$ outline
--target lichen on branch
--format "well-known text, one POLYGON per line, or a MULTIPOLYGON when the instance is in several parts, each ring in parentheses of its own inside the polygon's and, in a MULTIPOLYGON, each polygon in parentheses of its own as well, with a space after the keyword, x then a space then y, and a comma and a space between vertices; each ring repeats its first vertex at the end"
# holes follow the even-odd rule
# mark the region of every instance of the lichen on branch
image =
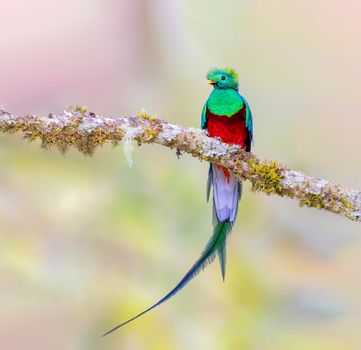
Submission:
POLYGON ((85 155, 92 155, 96 148, 108 142, 116 145, 123 140, 133 140, 140 145, 144 143, 153 143, 176 149, 177 153, 182 152, 188 153, 199 159, 218 164, 227 168, 240 180, 250 180, 254 191, 260 191, 269 195, 274 194, 285 197, 297 199, 300 205, 327 210, 344 216, 352 220, 361 222, 361 192, 347 188, 329 181, 289 169, 285 166, 275 161, 267 161, 258 159, 255 154, 246 152, 237 145, 228 145, 215 138, 210 138, 204 130, 183 127, 171 124, 154 116, 149 115, 144 111, 139 112, 136 116, 111 118, 98 115, 80 106, 66 108, 61 115, 37 116, 33 115, 19 116, 13 115, 1 109, 0 114, 0 132, 9 133, 22 133, 27 140, 41 140, 42 148, 57 147, 61 152, 65 153, 69 147, 73 146, 85 155))

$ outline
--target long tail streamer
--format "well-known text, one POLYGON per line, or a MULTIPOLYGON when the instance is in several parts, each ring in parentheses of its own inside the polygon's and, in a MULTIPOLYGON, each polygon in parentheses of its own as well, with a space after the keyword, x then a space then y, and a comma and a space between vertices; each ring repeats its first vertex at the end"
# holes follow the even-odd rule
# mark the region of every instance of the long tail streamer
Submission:
POLYGON ((103 334, 104 337, 109 334, 131 322, 155 308, 162 304, 180 291, 191 280, 202 270, 210 263, 214 260, 216 252, 218 253, 221 259, 223 259, 224 253, 225 242, 228 235, 231 231, 233 223, 229 221, 224 221, 216 224, 212 235, 200 257, 192 267, 178 284, 166 295, 156 303, 142 312, 130 319, 120 324, 103 334))

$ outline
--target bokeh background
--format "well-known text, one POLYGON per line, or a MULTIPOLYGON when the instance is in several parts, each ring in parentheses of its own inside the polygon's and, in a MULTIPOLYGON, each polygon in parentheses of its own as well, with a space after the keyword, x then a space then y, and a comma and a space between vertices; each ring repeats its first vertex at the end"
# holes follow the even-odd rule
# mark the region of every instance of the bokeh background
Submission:
MULTIPOLYGON (((169 291, 180 279, 200 254, 211 232, 211 206, 205 202, 205 187, 208 165, 186 155, 177 160, 174 151, 151 145, 133 149, 134 166, 129 169, 121 147, 104 146, 91 158, 85 158, 73 150, 63 157, 57 150, 43 151, 37 143, 29 144, 19 136, 0 135, 0 349, 85 349, 149 349, 345 350, 361 349, 361 226, 335 215, 309 208, 300 209, 295 201, 252 192, 246 183, 237 223, 229 243, 226 283, 222 283, 218 264, 212 264, 173 299, 151 313, 109 337, 100 338, 101 333, 145 308, 169 291)), ((128 116, 143 108, 173 123, 198 127, 203 104, 210 92, 204 76, 211 66, 232 66, 239 72, 241 92, 251 104, 255 126, 255 152, 262 158, 277 159, 290 167, 360 189, 361 116, 361 6, 359 1, 303 0, 244 1, 168 0, 0 0, 0 105, 13 113, 59 113, 68 105, 85 105, 94 112, 110 116, 128 116)))

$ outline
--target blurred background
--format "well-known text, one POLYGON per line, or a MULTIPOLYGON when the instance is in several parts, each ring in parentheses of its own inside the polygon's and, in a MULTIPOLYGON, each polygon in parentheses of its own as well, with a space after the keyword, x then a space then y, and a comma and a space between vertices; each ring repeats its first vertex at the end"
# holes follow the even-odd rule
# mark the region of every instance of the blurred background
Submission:
MULTIPOLYGON (((229 242, 226 283, 222 283, 218 262, 211 265, 174 298, 153 312, 106 338, 99 335, 155 302, 175 285, 199 256, 211 233, 211 206, 204 200, 208 165, 186 155, 177 160, 175 152, 158 146, 149 145, 133 149, 133 168, 128 168, 121 147, 104 146, 91 158, 85 158, 74 150, 63 156, 56 150, 44 151, 35 143, 29 144, 19 136, 0 135, 0 349, 119 349, 134 350, 147 349, 332 350, 361 348, 361 226, 329 213, 307 208, 300 209, 295 201, 252 192, 246 182, 237 222, 229 242)), ((130 116, 143 108, 173 123, 199 127, 201 109, 211 89, 204 78, 210 67, 232 66, 239 72, 241 93, 246 97, 253 111, 255 127, 255 153, 262 158, 275 159, 293 168, 360 189, 360 157, 361 4, 355 0, 336 1, 322 0, 226 1, 186 0, 54 0, 0 1, 0 105, 13 114, 61 112, 68 105, 85 105, 94 112, 109 116, 130 116)))

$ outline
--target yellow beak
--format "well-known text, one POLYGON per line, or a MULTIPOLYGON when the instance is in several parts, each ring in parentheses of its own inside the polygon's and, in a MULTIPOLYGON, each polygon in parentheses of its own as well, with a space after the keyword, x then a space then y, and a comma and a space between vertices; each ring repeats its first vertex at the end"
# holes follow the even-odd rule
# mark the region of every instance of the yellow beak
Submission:
POLYGON ((211 80, 207 80, 207 83, 211 85, 214 84, 215 84, 215 82, 211 80))

